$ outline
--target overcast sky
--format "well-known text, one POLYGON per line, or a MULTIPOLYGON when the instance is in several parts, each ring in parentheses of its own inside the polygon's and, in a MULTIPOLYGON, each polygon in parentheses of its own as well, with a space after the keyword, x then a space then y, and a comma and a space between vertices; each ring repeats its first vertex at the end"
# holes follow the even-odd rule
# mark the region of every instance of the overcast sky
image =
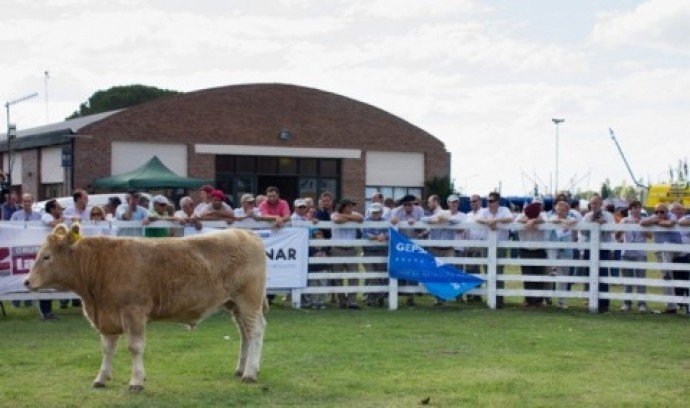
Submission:
MULTIPOLYGON (((532 189, 535 179, 543 191, 555 187, 557 130, 552 118, 566 119, 559 127, 558 188, 597 189, 607 177, 614 185, 633 182, 607 130, 612 127, 637 178, 655 182, 668 177, 668 168, 687 158, 690 146, 690 0, 485 0, 319 0, 189 1, 167 0, 3 0, 0 16, 0 101, 4 103, 38 91, 39 96, 11 106, 11 121, 25 129, 63 120, 96 91, 119 85, 140 84, 184 91, 247 83, 289 83, 337 93, 379 107, 412 123, 442 140, 452 155, 452 177, 462 192, 483 194, 499 187, 504 194, 524 194, 532 189)), ((2 128, 7 119, 2 111, 2 128)))

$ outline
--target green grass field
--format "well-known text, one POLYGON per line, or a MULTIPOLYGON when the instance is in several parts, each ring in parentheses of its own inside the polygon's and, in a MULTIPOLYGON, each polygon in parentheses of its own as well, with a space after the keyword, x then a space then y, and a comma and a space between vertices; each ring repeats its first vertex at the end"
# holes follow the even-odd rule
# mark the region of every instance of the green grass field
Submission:
POLYGON ((127 389, 131 361, 124 341, 120 342, 113 378, 106 389, 91 389, 101 358, 98 336, 76 309, 58 310, 59 321, 40 322, 35 309, 8 309, 8 316, 0 319, 0 407, 229 407, 317 406, 322 407, 408 407, 424 405, 439 407, 478 406, 524 407, 545 406, 687 406, 690 395, 690 320, 687 316, 626 313, 590 314, 581 306, 564 311, 553 308, 523 310, 514 303, 502 310, 492 311, 479 304, 452 303, 442 308, 433 308, 427 295, 414 307, 391 312, 385 309, 296 311, 281 303, 269 311, 261 373, 257 384, 243 384, 233 375, 238 345, 238 334, 228 315, 217 314, 191 332, 174 323, 161 322, 150 324, 146 354, 147 384, 142 394, 130 394, 127 389))

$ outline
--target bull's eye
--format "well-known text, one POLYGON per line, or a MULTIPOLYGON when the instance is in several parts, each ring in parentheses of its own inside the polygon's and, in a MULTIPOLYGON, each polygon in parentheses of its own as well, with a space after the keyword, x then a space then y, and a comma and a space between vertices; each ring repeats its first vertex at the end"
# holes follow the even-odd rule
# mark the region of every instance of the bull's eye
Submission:
POLYGON ((50 259, 50 255, 49 254, 45 254, 44 256, 43 254, 42 260, 44 261, 48 261, 50 259))

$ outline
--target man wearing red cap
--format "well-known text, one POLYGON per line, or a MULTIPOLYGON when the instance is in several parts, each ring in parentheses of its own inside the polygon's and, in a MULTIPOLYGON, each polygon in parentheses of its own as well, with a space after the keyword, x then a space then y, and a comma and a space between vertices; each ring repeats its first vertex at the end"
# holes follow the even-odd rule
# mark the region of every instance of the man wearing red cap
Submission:
POLYGON ((219 190, 213 190, 210 194, 210 203, 201 211, 200 218, 203 220, 225 220, 229 222, 234 221, 234 211, 232 207, 225 202, 225 194, 219 190))

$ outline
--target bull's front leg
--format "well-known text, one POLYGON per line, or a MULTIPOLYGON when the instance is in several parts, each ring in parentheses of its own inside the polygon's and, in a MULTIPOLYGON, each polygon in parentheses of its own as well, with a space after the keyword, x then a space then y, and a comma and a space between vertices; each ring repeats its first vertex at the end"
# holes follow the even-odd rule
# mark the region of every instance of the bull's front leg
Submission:
POLYGON ((239 331, 240 337, 240 350, 235 371, 235 376, 242 377, 244 373, 246 364, 249 347, 249 343, 247 335, 247 329, 244 325, 244 321, 241 316, 238 309, 233 311, 234 319, 239 331))
POLYGON ((119 338, 119 335, 107 335, 101 334, 102 362, 100 369, 93 383, 93 388, 102 388, 106 386, 106 381, 111 378, 112 368, 112 362, 119 338))

